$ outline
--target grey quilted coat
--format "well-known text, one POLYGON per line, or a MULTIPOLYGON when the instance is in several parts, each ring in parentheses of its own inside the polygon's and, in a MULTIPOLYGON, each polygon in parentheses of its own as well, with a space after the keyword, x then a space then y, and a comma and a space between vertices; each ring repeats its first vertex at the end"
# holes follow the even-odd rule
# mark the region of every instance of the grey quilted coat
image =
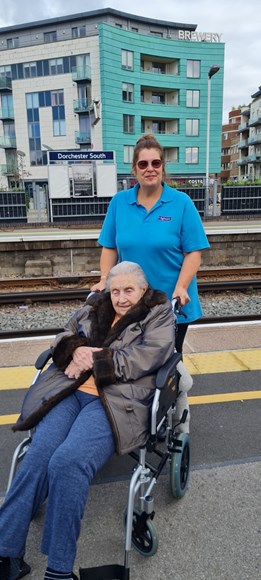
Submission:
POLYGON ((175 337, 175 327, 171 304, 164 293, 153 290, 149 287, 141 300, 126 313, 113 327, 111 326, 115 316, 109 293, 101 293, 95 297, 93 304, 87 304, 73 315, 66 326, 64 331, 57 336, 53 345, 53 363, 44 371, 28 391, 23 404, 21 413, 13 430, 25 430, 33 428, 49 410, 61 400, 73 392, 93 373, 99 394, 110 422, 118 455, 127 453, 141 445, 145 444, 148 437, 150 406, 153 398, 155 386, 155 373, 169 358, 173 353, 175 337), (85 346, 103 347, 101 351, 94 352, 94 365, 92 371, 85 371, 78 380, 70 379, 64 374, 64 370, 72 359, 72 355, 77 346, 85 346))

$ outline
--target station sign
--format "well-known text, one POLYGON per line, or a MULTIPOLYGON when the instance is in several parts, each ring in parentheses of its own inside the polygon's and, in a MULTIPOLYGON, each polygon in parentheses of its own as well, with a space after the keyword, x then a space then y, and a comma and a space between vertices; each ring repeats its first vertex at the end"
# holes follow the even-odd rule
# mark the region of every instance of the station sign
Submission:
POLYGON ((59 162, 66 161, 70 162, 89 161, 97 161, 114 160, 114 151, 96 151, 92 150, 90 151, 85 151, 79 150, 81 151, 48 151, 49 162, 59 162))

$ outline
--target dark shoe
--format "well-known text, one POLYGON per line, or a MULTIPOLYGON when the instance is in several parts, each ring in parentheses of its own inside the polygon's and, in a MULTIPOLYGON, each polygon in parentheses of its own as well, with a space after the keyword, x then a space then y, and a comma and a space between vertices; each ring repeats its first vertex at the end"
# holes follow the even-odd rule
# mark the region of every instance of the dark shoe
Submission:
POLYGON ((5 558, 5 560, 4 561, 0 563, 0 579, 3 580, 9 580, 10 576, 10 558, 5 558))
POLYGON ((165 441, 167 433, 167 425, 166 421, 164 421, 160 428, 157 432, 157 440, 162 442, 165 441))
POLYGON ((79 576, 76 576, 73 572, 72 574, 72 579, 75 580, 79 580, 78 577, 79 576))
POLYGON ((23 558, 20 558, 20 568, 19 573, 18 580, 22 578, 31 572, 31 567, 25 562, 23 558))

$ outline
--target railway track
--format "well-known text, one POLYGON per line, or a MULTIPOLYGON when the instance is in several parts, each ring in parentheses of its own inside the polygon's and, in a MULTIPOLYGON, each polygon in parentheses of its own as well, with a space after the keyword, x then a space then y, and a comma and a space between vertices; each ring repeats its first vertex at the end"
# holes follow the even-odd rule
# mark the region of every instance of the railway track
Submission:
MULTIPOLYGON (((67 287, 80 288, 82 287, 89 288, 99 280, 99 272, 94 271, 88 274, 73 276, 75 275, 48 277, 0 279, 0 293, 9 292, 13 290, 22 291, 26 291, 30 289, 35 289, 41 287, 45 289, 63 289, 67 287)), ((206 269, 202 269, 198 272, 197 277, 199 282, 244 280, 255 279, 261 279, 261 267, 231 267, 233 268, 206 269)))
MULTIPOLYGON (((13 339, 20 339, 25 338, 36 337, 53 336, 63 331, 63 327, 55 327, 51 328, 42 328, 14 330, 11 329, 6 331, 0 332, 0 340, 13 339)), ((255 315, 241 315, 218 317, 205 317, 196 321, 191 323, 191 325, 195 324, 204 326, 216 324, 235 323, 256 322, 261 320, 261 315, 255 315)))
MULTIPOLYGON (((45 302, 55 302, 75 300, 80 300, 84 301, 90 291, 90 286, 83 288, 70 288, 55 290, 27 291, 0 293, 0 305, 13 304, 45 302)), ((198 288, 200 293, 207 292, 245 291, 250 289, 257 290, 261 288, 261 278, 259 279, 240 280, 212 282, 198 282, 198 288)))

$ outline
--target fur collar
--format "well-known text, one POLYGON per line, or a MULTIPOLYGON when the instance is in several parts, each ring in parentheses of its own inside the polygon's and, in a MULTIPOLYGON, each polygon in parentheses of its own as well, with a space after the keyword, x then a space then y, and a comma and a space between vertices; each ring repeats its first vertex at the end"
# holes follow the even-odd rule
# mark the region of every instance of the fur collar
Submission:
POLYGON ((124 316, 119 319, 112 328, 112 324, 115 317, 115 312, 108 292, 103 292, 99 295, 90 311, 89 316, 91 323, 91 342, 90 346, 109 346, 130 324, 144 320, 148 314, 151 308, 159 304, 167 303, 167 297, 162 291, 154 290, 149 286, 144 295, 137 304, 132 307, 124 316))

